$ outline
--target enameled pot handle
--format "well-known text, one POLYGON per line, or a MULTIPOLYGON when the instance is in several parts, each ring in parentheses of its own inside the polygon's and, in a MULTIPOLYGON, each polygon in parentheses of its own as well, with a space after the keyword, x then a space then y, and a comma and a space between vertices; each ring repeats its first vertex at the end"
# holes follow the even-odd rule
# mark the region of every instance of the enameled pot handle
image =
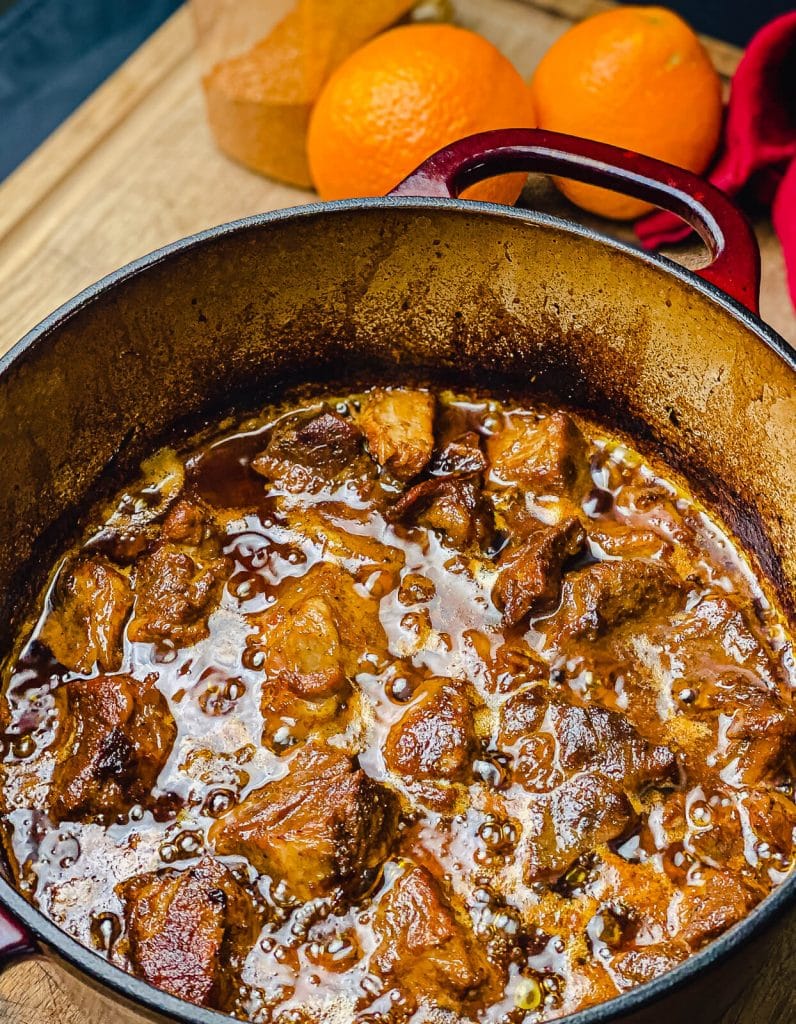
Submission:
POLYGON ((0 909, 0 971, 11 963, 23 958, 34 955, 38 950, 34 939, 6 910, 0 909))
POLYGON ((502 129, 473 135, 457 141, 435 153, 395 188, 390 195, 457 198, 467 186, 502 173, 522 171, 553 174, 612 189, 656 205, 681 217, 701 236, 711 255, 712 263, 696 272, 753 311, 758 312, 760 277, 760 258, 756 239, 746 219, 725 194, 699 176, 666 163, 607 144, 540 129, 502 129))

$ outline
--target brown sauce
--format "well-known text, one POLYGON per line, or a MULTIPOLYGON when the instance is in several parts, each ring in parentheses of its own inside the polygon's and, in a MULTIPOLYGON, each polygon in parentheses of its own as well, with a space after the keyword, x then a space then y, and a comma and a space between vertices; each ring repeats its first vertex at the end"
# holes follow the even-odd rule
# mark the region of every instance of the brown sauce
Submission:
POLYGON ((4 676, 2 705, 2 839, 20 890, 59 926, 110 961, 177 996, 255 1022, 549 1021, 604 1000, 670 969, 750 912, 791 870, 795 826, 793 652, 779 614, 731 539, 692 497, 623 444, 564 412, 430 390, 397 388, 281 406, 154 457, 60 564, 4 676))

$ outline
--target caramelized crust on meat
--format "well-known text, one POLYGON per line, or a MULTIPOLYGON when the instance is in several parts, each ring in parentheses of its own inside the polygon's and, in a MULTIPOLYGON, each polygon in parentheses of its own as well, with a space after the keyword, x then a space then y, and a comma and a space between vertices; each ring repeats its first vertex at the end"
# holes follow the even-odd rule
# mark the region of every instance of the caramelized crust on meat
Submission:
POLYGON ((269 481, 291 492, 316 491, 345 472, 355 475, 362 472, 365 460, 357 458, 362 452, 362 432, 352 421, 328 409, 319 412, 303 413, 282 418, 274 425, 266 449, 252 460, 252 468, 269 481))
POLYGON ((490 979, 490 966, 468 923, 455 913, 438 884, 424 867, 412 867, 398 877, 379 904, 373 928, 378 944, 372 961, 381 975, 396 977, 405 992, 444 1008, 459 1009, 464 999, 484 986, 490 979))
POLYGON ((102 559, 91 558, 79 562, 56 587, 55 609, 45 622, 39 637, 63 666, 76 672, 87 673, 95 669, 104 672, 117 671, 122 665, 124 628, 133 603, 133 598, 127 578, 102 559))
POLYGON ((187 502, 180 502, 172 511, 163 525, 162 538, 154 543, 135 563, 132 574, 135 603, 128 634, 133 641, 157 643, 167 642, 176 647, 194 644, 208 635, 207 619, 216 606, 220 595, 222 578, 229 573, 229 563, 221 554, 219 540, 211 524, 201 509, 187 502))
POLYGON ((150 983, 174 996, 201 1006, 210 1005, 223 1009, 232 1003, 235 993, 235 978, 244 957, 256 940, 257 917, 252 900, 226 867, 207 855, 196 866, 183 870, 166 870, 134 877, 119 887, 125 908, 130 961, 138 974, 150 983))
POLYGON ((511 625, 517 624, 528 614, 552 610, 559 600, 564 563, 582 550, 586 539, 585 531, 577 519, 569 517, 557 525, 538 529, 519 547, 507 549, 499 560, 500 572, 493 591, 493 601, 503 611, 504 621, 511 625))
POLYGON ((49 796, 50 812, 56 821, 84 818, 107 820, 127 811, 133 804, 149 802, 160 772, 167 760, 176 736, 176 726, 165 700, 151 677, 141 683, 126 674, 74 680, 60 687, 55 697, 62 728, 56 740, 57 759, 49 796))
POLYGON ((576 493, 586 481, 586 443, 582 434, 572 419, 564 413, 555 412, 542 418, 527 414, 512 414, 506 427, 488 438, 487 453, 494 476, 502 483, 526 487, 536 494, 560 494, 569 492, 576 493))
POLYGON ((338 887, 352 896, 366 888, 374 871, 385 859, 393 842, 398 819, 398 801, 388 788, 372 781, 351 758, 331 748, 309 746, 302 748, 293 758, 287 775, 250 794, 245 801, 214 825, 210 835, 219 853, 244 855, 257 869, 284 883, 289 893, 302 901, 328 895, 338 887))

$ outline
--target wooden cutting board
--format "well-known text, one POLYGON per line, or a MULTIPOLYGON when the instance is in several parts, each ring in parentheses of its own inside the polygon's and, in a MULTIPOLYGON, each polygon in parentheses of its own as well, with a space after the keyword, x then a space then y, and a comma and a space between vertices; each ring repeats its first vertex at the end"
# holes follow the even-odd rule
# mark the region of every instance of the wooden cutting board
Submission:
MULTIPOLYGON (((212 225, 262 211, 302 204, 313 195, 262 178, 226 160, 214 147, 204 117, 190 12, 184 7, 152 37, 0 187, 0 354, 56 306, 111 270, 163 244, 212 225)), ((576 20, 612 5, 601 0, 456 0, 457 19, 493 40, 525 75, 530 73, 551 42, 576 20)), ((0 1023, 5 1024, 116 1024, 117 1016, 88 996, 77 994, 60 969, 41 960, 12 966, 0 978, 0 1023)), ((700 1020, 699 1024, 785 1024, 796 1019, 796 930, 783 938, 779 952, 740 1003, 719 1020, 700 1020)), ((756 224, 763 260, 762 314, 783 336, 796 343, 796 322, 786 289, 782 257, 769 223, 756 224)), ((583 220, 610 234, 616 226, 579 214, 543 179, 531 179, 522 203, 583 220)), ((714 40, 705 41, 721 74, 731 76, 740 56, 738 49, 714 40)), ((700 259, 698 245, 674 254, 692 265, 700 259)))

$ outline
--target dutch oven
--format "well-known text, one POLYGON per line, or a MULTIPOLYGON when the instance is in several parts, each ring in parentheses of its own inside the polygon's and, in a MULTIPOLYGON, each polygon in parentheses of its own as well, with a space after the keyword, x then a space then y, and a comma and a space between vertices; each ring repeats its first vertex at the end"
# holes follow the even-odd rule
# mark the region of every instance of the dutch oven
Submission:
MULTIPOLYGON (((7 649, 25 607, 86 499, 112 471, 122 476, 177 423, 291 382, 381 372, 440 373, 466 384, 518 389, 552 399, 633 438, 634 444, 680 471, 747 547, 796 627, 796 353, 756 316, 760 261, 751 229, 725 196, 692 174, 624 150, 542 131, 510 130, 485 133, 458 142, 434 155, 387 197, 310 205, 244 219, 180 240, 106 277, 57 310, 19 342, 0 363, 0 643, 7 649), (696 273, 562 219, 456 198, 466 186, 498 173, 520 170, 560 174, 622 191, 678 213, 696 228, 711 252, 712 264, 696 273)), ((795 874, 741 922, 676 969, 605 1004, 566 1018, 568 1024, 716 1019, 760 968, 775 931, 787 928, 796 899, 795 874)), ((64 934, 0 877, 0 956, 5 963, 42 952, 60 961, 74 980, 99 992, 109 1019, 218 1024, 230 1018, 179 1001, 122 972, 64 934)))

